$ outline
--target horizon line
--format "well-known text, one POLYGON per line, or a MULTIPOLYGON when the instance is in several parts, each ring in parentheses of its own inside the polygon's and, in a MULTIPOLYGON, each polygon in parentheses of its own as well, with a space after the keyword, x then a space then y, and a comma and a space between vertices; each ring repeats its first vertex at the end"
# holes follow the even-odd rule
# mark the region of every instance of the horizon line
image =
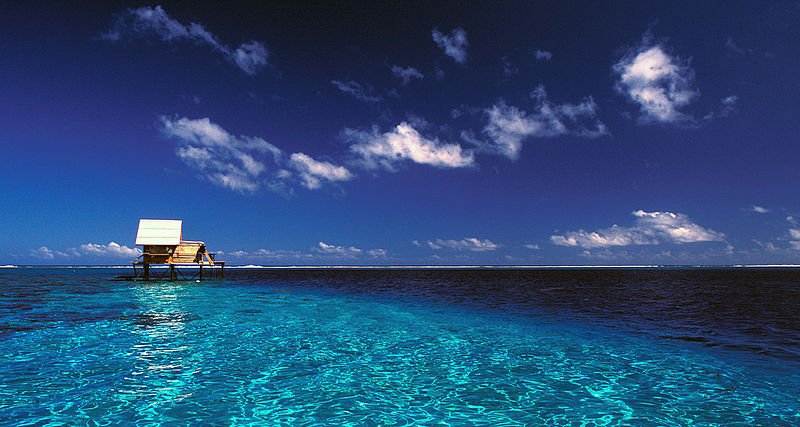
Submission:
MULTIPOLYGON (((800 268, 800 264, 755 264, 736 263, 732 264, 586 264, 542 265, 488 264, 380 264, 373 265, 366 264, 318 264, 296 265, 260 265, 256 264, 226 265, 225 268, 232 269, 270 269, 278 270, 343 269, 394 269, 398 270, 431 269, 525 269, 533 270, 542 269, 657 269, 684 268, 688 269, 717 268, 800 268)), ((26 269, 45 268, 111 268, 115 269, 132 268, 132 265, 112 264, 7 264, 0 265, 0 269, 9 269, 22 268, 26 269)), ((198 268, 198 265, 179 265, 178 268, 198 268)), ((150 268, 167 268, 167 265, 155 265, 150 268)), ((203 267, 212 267, 210 264, 203 267)))

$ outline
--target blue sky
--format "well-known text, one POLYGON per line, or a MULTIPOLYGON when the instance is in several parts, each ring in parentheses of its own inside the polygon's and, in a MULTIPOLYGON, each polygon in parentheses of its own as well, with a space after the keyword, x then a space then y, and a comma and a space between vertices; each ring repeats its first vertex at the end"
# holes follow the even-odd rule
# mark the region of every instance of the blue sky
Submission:
POLYGON ((231 264, 680 264, 797 263, 800 259, 799 122, 800 2, 725 2, 503 2, 332 3, 312 9, 299 2, 224 6, 195 3, 22 4, 1 6, 0 131, 4 165, 0 170, 0 264, 124 264, 136 256, 133 240, 139 218, 183 219, 185 238, 203 240, 231 264))

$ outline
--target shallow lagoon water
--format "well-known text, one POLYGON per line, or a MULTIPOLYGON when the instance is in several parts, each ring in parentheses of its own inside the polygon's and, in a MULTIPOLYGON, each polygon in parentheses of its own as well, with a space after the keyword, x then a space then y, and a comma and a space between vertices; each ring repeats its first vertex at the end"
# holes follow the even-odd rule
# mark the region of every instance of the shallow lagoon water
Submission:
POLYGON ((797 272, 732 273, 465 271, 233 271, 226 281, 176 284, 111 282, 115 271, 16 270, 0 272, 0 379, 0 425, 93 424, 184 425, 192 420, 215 425, 749 425, 795 425, 800 423, 800 363, 794 338, 797 272), (730 308, 732 299, 755 281, 761 297, 741 294, 751 307, 730 308), (686 299, 689 286, 708 295, 686 299), (683 301, 688 310, 669 311, 675 301, 683 301), (720 305, 710 311, 699 309, 718 300, 720 305), (668 295, 660 299, 654 287, 668 295))

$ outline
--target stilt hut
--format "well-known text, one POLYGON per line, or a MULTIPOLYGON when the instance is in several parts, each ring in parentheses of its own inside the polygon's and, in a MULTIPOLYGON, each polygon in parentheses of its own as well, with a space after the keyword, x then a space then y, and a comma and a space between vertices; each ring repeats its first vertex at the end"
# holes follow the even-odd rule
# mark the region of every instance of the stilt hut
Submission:
POLYGON ((166 279, 166 274, 159 275, 151 267, 155 265, 167 266, 169 270, 169 280, 174 281, 180 277, 184 280, 202 279, 209 276, 222 278, 224 271, 224 262, 215 260, 214 255, 207 250, 204 241, 187 241, 182 239, 182 220, 166 220, 140 219, 135 245, 142 247, 141 261, 134 261, 134 271, 136 279, 149 280, 153 278, 161 280, 166 279), (194 274, 190 277, 185 274, 187 267, 191 267, 194 274), (203 266, 208 265, 205 277, 203 266), (143 267, 141 272, 137 271, 137 266, 143 267), (185 267, 183 272, 177 267, 185 267), (198 271, 194 272, 196 266, 198 271))

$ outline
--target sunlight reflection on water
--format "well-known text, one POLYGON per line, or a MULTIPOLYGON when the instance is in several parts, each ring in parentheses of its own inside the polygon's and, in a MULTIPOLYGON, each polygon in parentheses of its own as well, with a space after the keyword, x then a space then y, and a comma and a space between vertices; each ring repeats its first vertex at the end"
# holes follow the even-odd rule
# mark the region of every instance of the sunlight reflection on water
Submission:
POLYGON ((798 364, 746 353, 721 351, 690 342, 669 340, 572 319, 479 308, 422 299, 351 293, 301 286, 292 283, 112 284, 96 281, 77 285, 64 277, 51 282, 48 295, 34 289, 28 309, 4 316, 3 323, 22 327, 3 339, 0 369, 0 423, 89 422, 156 424, 201 420, 209 424, 380 424, 413 425, 448 422, 463 425, 617 425, 709 423, 714 424, 793 424, 800 418, 798 364), (62 312, 74 313, 62 320, 56 320, 62 312))

